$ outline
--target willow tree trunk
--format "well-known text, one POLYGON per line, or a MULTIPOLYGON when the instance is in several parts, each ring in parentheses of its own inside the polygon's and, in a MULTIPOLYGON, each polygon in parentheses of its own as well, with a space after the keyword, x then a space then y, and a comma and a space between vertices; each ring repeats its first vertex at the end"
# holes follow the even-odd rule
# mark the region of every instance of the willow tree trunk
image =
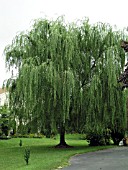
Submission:
POLYGON ((65 148, 72 147, 68 145, 65 140, 65 125, 62 123, 61 122, 60 129, 60 143, 54 147, 59 148, 65 148))
POLYGON ((62 124, 60 131, 60 145, 67 145, 65 141, 65 128, 62 124))

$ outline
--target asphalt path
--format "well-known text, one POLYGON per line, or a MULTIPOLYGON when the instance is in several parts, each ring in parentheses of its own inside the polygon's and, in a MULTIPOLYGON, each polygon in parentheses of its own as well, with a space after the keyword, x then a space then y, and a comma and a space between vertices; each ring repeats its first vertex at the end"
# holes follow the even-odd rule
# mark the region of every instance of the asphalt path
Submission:
POLYGON ((119 147, 108 149, 102 150, 94 152, 91 152, 79 155, 73 156, 70 160, 70 164, 69 166, 62 169, 63 170, 128 170, 128 147, 121 146, 119 147))

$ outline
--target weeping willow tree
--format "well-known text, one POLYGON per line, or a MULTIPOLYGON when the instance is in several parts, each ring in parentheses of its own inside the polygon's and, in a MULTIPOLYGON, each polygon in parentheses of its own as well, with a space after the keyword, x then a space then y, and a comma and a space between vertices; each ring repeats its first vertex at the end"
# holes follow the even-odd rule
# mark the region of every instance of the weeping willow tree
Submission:
POLYGON ((110 26, 105 24, 99 24, 92 26, 89 24, 89 20, 87 19, 78 24, 71 23, 67 25, 61 17, 55 21, 51 21, 44 19, 40 19, 35 21, 30 31, 21 33, 14 38, 11 45, 10 45, 5 48, 6 62, 8 69, 15 66, 18 70, 18 75, 15 80, 9 79, 7 83, 10 93, 10 108, 17 119, 18 119, 20 129, 24 125, 28 126, 30 132, 33 128, 33 132, 42 132, 51 131, 47 133, 53 133, 58 130, 60 134, 60 141, 59 146, 67 146, 65 139, 65 131, 68 127, 73 128, 78 131, 82 131, 86 124, 89 128, 93 129, 101 127, 101 123, 105 129, 109 124, 111 128, 115 128, 115 120, 121 116, 121 121, 118 122, 120 126, 125 117, 124 104, 124 96, 123 92, 117 90, 118 85, 117 82, 117 78, 123 66, 125 58, 124 54, 119 46, 119 41, 124 35, 118 32, 114 32, 110 26))
MULTIPOLYGON (((85 133, 91 133, 91 136, 95 135, 100 136, 107 136, 107 129, 111 130, 111 134, 115 144, 124 137, 124 135, 126 128, 127 117, 126 114, 126 91, 122 91, 120 86, 117 81, 121 73, 124 68, 125 59, 125 55, 123 51, 120 46, 121 39, 125 37, 124 33, 120 31, 114 31, 110 25, 101 23, 95 24, 97 25, 90 26, 87 21, 84 21, 78 31, 78 41, 80 64, 77 64, 74 70, 78 80, 74 81, 79 84, 78 91, 76 97, 77 98, 74 107, 78 114, 74 121, 79 124, 79 129, 85 127, 85 133), (82 103, 79 105, 79 101, 82 103)), ((92 143, 93 145, 100 144, 95 142, 93 140, 92 143)), ((99 136, 97 140, 100 140, 99 136)))
MULTIPOLYGON (((97 138, 97 136, 101 135, 101 138, 105 136, 107 132, 105 131, 110 128, 111 134, 115 144, 117 144, 124 136, 126 128, 127 117, 126 112, 126 92, 122 91, 120 86, 117 81, 120 75, 120 72, 123 70, 125 61, 125 56, 120 46, 120 42, 124 35, 122 32, 116 32, 112 31, 112 27, 107 27, 101 24, 100 27, 102 34, 100 34, 101 36, 102 41, 101 43, 102 49, 100 53, 101 57, 97 59, 96 63, 95 72, 90 85, 89 96, 88 105, 90 106, 87 115, 87 123, 86 125, 88 130, 93 134, 97 134, 96 138, 98 139, 99 141, 99 137, 97 138)), ((92 145, 96 144, 96 142, 96 140, 94 144, 94 138, 92 138, 92 145)), ((97 144, 101 144, 98 140, 97 144)), ((105 143, 107 141, 104 141, 104 145, 105 143)))
POLYGON ((75 91, 75 75, 71 65, 76 64, 75 56, 77 51, 75 49, 77 45, 77 38, 73 31, 72 26, 68 26, 60 19, 55 21, 41 20, 36 20, 31 31, 26 33, 21 33, 20 35, 16 36, 11 45, 5 48, 7 65, 10 67, 15 65, 19 70, 19 74, 16 80, 10 80, 7 84, 11 83, 10 94, 10 106, 15 113, 18 117, 20 125, 30 123, 34 126, 35 131, 44 131, 48 129, 54 131, 59 127, 60 135, 60 145, 66 145, 65 138, 65 131, 66 123, 69 118, 71 98, 73 98, 75 91))

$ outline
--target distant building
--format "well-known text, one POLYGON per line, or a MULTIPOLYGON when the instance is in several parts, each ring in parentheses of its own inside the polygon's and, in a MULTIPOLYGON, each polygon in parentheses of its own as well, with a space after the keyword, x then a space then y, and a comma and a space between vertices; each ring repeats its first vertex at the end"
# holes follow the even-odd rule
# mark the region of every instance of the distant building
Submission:
POLYGON ((6 104, 8 105, 8 101, 10 101, 8 99, 9 95, 8 91, 4 88, 5 89, 0 88, 0 106, 2 106, 6 104))

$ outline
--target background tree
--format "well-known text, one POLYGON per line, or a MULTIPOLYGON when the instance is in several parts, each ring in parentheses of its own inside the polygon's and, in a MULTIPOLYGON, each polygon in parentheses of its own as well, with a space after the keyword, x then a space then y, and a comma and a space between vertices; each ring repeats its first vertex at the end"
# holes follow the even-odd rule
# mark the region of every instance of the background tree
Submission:
MULTIPOLYGON (((101 144, 99 140, 101 135, 103 139, 112 136, 115 144, 116 144, 123 138, 126 130, 126 123, 127 119, 126 112, 126 92, 122 92, 120 86, 117 82, 117 78, 119 77, 120 73, 124 68, 125 59, 125 55, 122 50, 120 46, 120 41, 124 35, 123 32, 118 31, 114 31, 110 25, 106 24, 99 23, 95 25, 89 27, 88 22, 83 22, 83 25, 80 27, 79 32, 78 42, 80 51, 79 55, 81 58, 81 64, 74 70, 79 72, 76 73, 80 79, 78 81, 80 85, 79 95, 77 95, 78 102, 80 100, 78 96, 81 96, 81 102, 80 109, 78 112, 79 116, 81 112, 82 112, 80 121, 82 124, 82 120, 84 120, 82 130, 85 125, 85 132, 92 136, 93 136, 91 145, 96 145, 101 144), (111 134, 108 134, 108 128, 111 133, 111 134), (93 138, 97 138, 98 142, 93 138)), ((107 141, 103 142, 103 144, 108 143, 108 139, 107 141)), ((79 107, 76 105, 77 109, 75 108, 76 111, 79 107)))
POLYGON ((5 105, 3 106, 1 106, 0 109, 0 137, 1 137, 5 136, 3 137, 8 136, 10 128, 9 120, 10 116, 10 113, 7 106, 5 105))

